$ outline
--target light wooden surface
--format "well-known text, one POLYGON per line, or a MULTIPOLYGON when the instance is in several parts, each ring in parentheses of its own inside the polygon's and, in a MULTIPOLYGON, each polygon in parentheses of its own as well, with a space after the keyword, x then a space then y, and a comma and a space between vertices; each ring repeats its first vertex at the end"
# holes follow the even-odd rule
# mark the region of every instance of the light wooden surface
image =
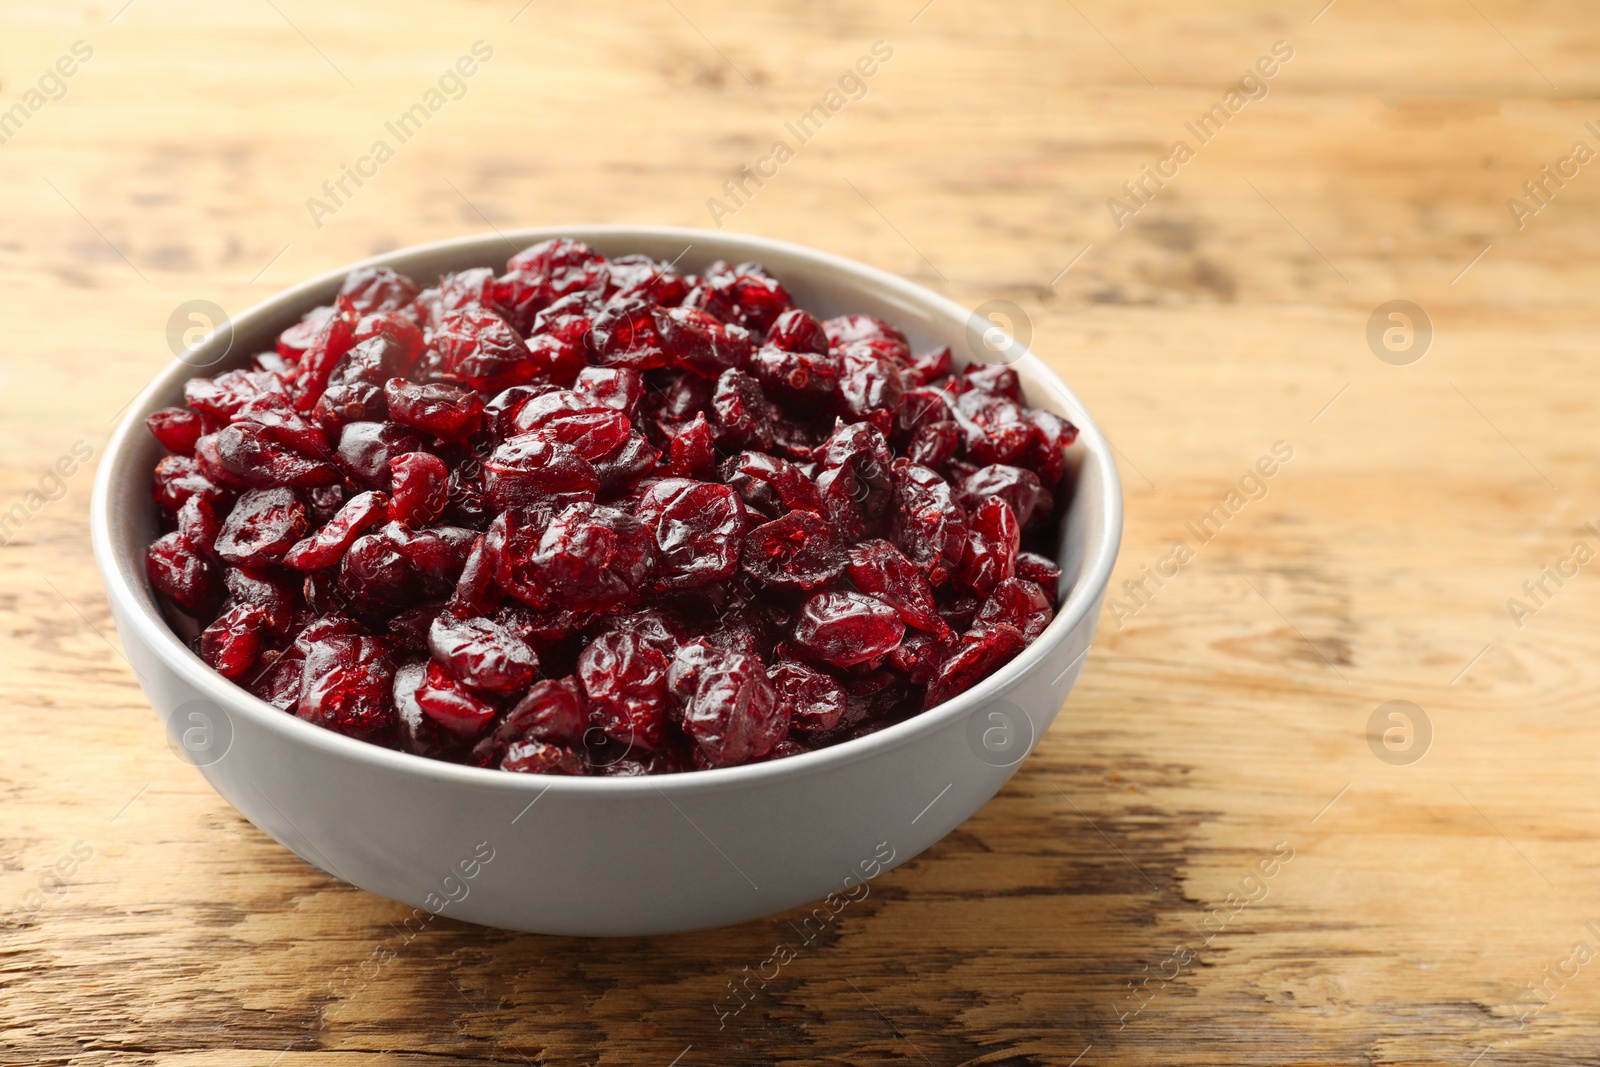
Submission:
POLYGON ((1239 3, 955 0, 754 5, 712 0, 409 1, 173 0, 17 2, 0 11, 0 107, 9 107, 80 39, 94 55, 0 151, 0 512, 23 503, 30 519, 0 551, 0 1064, 302 1065, 916 1063, 939 1064, 1543 1064, 1600 1062, 1600 965, 1574 946, 1600 951, 1600 804, 1595 779, 1599 561, 1579 570, 1518 628, 1506 605, 1581 540, 1600 550, 1594 342, 1600 164, 1580 169, 1520 231, 1506 201, 1595 133, 1600 14, 1582 0, 1239 3), (1129 617, 1111 617, 1065 714, 1003 794, 934 849, 890 875, 722 1030, 712 1005, 785 935, 781 916, 703 935, 608 943, 511 935, 438 920, 407 935, 404 909, 322 876, 252 829, 175 758, 116 647, 85 533, 92 465, 27 496, 78 440, 99 452, 117 412, 169 357, 165 326, 174 306, 201 297, 235 310, 296 280, 379 250, 500 226, 589 221, 709 225, 707 202, 881 39, 894 57, 726 226, 808 243, 902 273, 970 305, 1007 299, 1027 311, 1037 348, 1074 384, 1122 452, 1129 522, 1116 582, 1141 578, 1186 537, 1194 555, 1129 617), (320 229, 305 205, 480 39, 494 57, 320 229), (1425 359, 1394 367, 1367 348, 1368 315, 1393 298, 1420 304, 1437 331, 1425 359), (1377 758, 1366 737, 1373 710, 1393 699, 1420 705, 1434 735, 1424 759, 1377 758), (1184 130, 1280 39, 1295 53, 1208 145, 1184 130), (1186 530, 1280 440, 1294 455, 1208 544, 1186 530), (1183 138, 1196 155, 1119 231, 1105 202, 1183 138))

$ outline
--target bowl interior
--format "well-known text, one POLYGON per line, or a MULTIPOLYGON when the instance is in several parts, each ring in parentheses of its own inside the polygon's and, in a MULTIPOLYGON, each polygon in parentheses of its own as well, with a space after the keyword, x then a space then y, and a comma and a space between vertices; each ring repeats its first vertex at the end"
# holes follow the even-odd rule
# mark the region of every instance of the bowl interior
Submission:
MULTIPOLYGON (((948 344, 962 366, 983 354, 978 326, 960 306, 895 276, 831 255, 776 241, 696 230, 578 226, 492 234, 396 251, 306 281, 232 318, 231 331, 221 331, 163 372, 131 406, 107 447, 96 486, 92 521, 96 551, 111 597, 137 619, 165 662, 228 709, 268 720, 269 728, 296 731, 306 743, 337 746, 354 758, 400 762, 415 773, 469 774, 508 788, 526 788, 530 777, 443 763, 358 742, 288 716, 212 672, 168 626, 144 576, 143 551, 158 530, 157 512, 150 493, 151 473, 165 451, 142 426, 147 414, 182 402, 183 383, 194 375, 213 375, 248 364, 252 354, 271 349, 278 334, 312 308, 330 302, 347 272, 359 265, 388 265, 429 286, 443 273, 487 266, 500 270, 508 256, 540 240, 562 235, 584 240, 608 257, 638 252, 675 264, 678 271, 699 272, 716 260, 761 262, 790 292, 796 304, 823 318, 856 312, 878 316, 902 328, 917 351, 948 344)), ((628 789, 738 781, 750 776, 800 772, 833 760, 857 758, 908 739, 937 720, 965 713, 1031 666, 1075 630, 1087 613, 1097 611, 1117 552, 1121 526, 1121 494, 1109 445, 1077 397, 1035 355, 1009 352, 1005 357, 1021 377, 1029 404, 1063 415, 1081 429, 1069 453, 1068 497, 1057 557, 1062 567, 1064 597, 1052 626, 1006 667, 948 703, 867 737, 770 763, 645 779, 564 779, 538 787, 628 789)))

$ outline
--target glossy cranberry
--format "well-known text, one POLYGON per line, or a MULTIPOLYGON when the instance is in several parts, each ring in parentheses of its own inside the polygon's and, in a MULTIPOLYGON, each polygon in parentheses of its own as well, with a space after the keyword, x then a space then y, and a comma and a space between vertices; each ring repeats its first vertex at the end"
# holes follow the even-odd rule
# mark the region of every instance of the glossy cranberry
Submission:
POLYGON ((190 496, 201 495, 216 506, 231 498, 232 493, 203 474, 197 460, 187 456, 172 455, 163 458, 158 462, 154 474, 154 499, 168 514, 175 514, 190 496))
POLYGON ((911 464, 895 468, 892 509, 891 539, 911 561, 919 567, 936 589, 948 582, 961 559, 966 543, 967 519, 948 484, 933 471, 911 464))
POLYGON ((412 452, 398 455, 390 459, 392 491, 389 513, 392 519, 414 527, 423 527, 436 522, 443 514, 448 503, 449 471, 442 459, 426 452, 412 452))
MULTIPOLYGON (((537 544, 527 555, 525 566, 553 603, 565 607, 601 609, 620 603, 637 592, 655 567, 656 556, 650 531, 641 521, 618 509, 595 504, 581 503, 568 506, 551 520, 537 544)), ((508 545, 507 554, 517 551, 516 545, 508 545)))
POLYGON ((335 634, 308 643, 303 670, 303 685, 295 714, 300 718, 351 737, 382 743, 392 738, 398 725, 393 696, 394 664, 388 644, 382 639, 350 634, 335 634))
POLYGON ((875 598, 858 593, 825 592, 814 595, 805 603, 794 625, 792 638, 797 649, 810 660, 833 667, 852 667, 884 656, 900 644, 906 627, 893 607, 875 598))
POLYGON ((295 543, 285 554, 282 562, 288 567, 302 571, 320 570, 337 564, 351 544, 365 531, 388 520, 388 496, 375 490, 355 495, 325 524, 308 537, 295 543))
POLYGON ((311 310, 299 322, 281 333, 276 343, 276 352, 290 362, 298 362, 312 345, 325 328, 329 319, 335 315, 335 309, 328 305, 311 310))
POLYGON ((760 452, 745 451, 724 461, 720 469, 721 480, 738 494, 748 509, 769 518, 777 518, 790 511, 801 510, 822 513, 822 503, 815 484, 792 462, 760 452))
POLYGON ((848 560, 837 539, 835 528, 817 514, 805 511, 793 511, 753 529, 744 541, 741 562, 746 572, 766 585, 780 589, 811 591, 829 583, 845 571, 848 560))
POLYGON ((745 530, 744 512, 734 491, 723 485, 681 478, 667 478, 650 485, 636 504, 633 512, 653 536, 658 568, 657 580, 662 588, 683 589, 723 581, 732 576, 738 567, 745 530))
POLYGON ((714 431, 702 413, 673 434, 668 443, 667 473, 678 477, 700 480, 707 480, 713 475, 717 457, 714 431))
POLYGON ((1021 632, 1011 625, 1000 623, 979 627, 975 626, 962 637, 955 651, 947 657, 938 669, 935 678, 928 686, 924 699, 924 707, 933 707, 959 694, 989 675, 1014 658, 1027 644, 1021 632))
POLYGON ((768 329, 791 303, 788 292, 757 263, 744 263, 725 270, 710 271, 684 299, 683 305, 708 311, 723 321, 737 324, 750 331, 755 338, 763 338, 768 329))
POLYGON ((204 431, 204 422, 200 413, 184 408, 165 408, 152 413, 146 417, 146 425, 161 444, 172 452, 183 455, 192 455, 196 442, 204 431))
POLYGON ((848 419, 868 421, 886 435, 894 428, 904 400, 905 388, 903 379, 897 366, 891 359, 865 345, 851 344, 839 352, 839 377, 835 389, 835 397, 842 416, 848 419))
POLYGON ((338 465, 350 478, 364 486, 387 491, 391 484, 391 460, 397 455, 422 450, 422 437, 414 430, 394 423, 365 421, 345 424, 341 430, 335 454, 338 465))
POLYGON ((1035 583, 1040 587, 1053 604, 1057 601, 1063 572, 1060 566, 1044 556, 1030 552, 1019 552, 1016 560, 1015 573, 1017 578, 1035 583))
POLYGON ((579 776, 584 774, 584 762, 572 749, 537 740, 517 741, 509 746, 499 766, 501 770, 512 772, 579 776))
POLYGON ((441 373, 448 380, 482 390, 495 390, 530 380, 534 372, 533 362, 525 342, 505 320, 493 312, 479 308, 450 314, 445 317, 434 334, 434 343, 441 356, 441 373))
POLYGON ((915 355, 908 361, 903 372, 907 378, 907 384, 924 385, 950 374, 952 364, 952 352, 948 345, 925 353, 915 355))
POLYGON ((740 370, 730 369, 719 377, 712 400, 711 415, 719 446, 728 450, 751 448, 761 450, 771 447, 771 426, 775 416, 770 403, 756 380, 740 370))
POLYGON ((752 348, 749 332, 738 325, 727 325, 708 312, 692 308, 654 309, 654 321, 661 345, 672 364, 713 381, 728 369, 743 369, 748 365, 752 348))
POLYGON ((662 454, 639 433, 632 432, 612 451, 593 463, 602 496, 613 498, 628 491, 656 466, 662 454))
POLYGON ((146 551, 146 573, 154 589, 189 614, 199 616, 215 603, 218 596, 218 576, 214 565, 180 533, 172 532, 157 538, 146 551))
POLYGON ((523 689, 532 682, 537 673, 539 665, 536 653, 522 638, 500 623, 486 618, 458 619, 448 613, 442 613, 435 618, 428 633, 427 646, 435 661, 442 665, 456 680, 474 689, 502 692, 523 689))
POLYGON ((768 679, 775 691, 779 705, 789 711, 791 729, 804 734, 825 733, 837 727, 846 710, 846 693, 830 676, 810 666, 791 660, 782 660, 767 669, 768 679))
POLYGON ((671 361, 657 328, 654 309, 642 299, 627 299, 608 305, 595 316, 587 339, 595 364, 604 367, 624 367, 641 371, 667 366, 671 361))
POLYGON ((417 384, 400 377, 388 379, 383 388, 388 415, 394 422, 445 440, 462 440, 477 432, 482 422, 484 403, 477 391, 446 383, 417 384))
POLYGON ((223 523, 215 542, 215 551, 219 557, 231 563, 247 566, 263 566, 281 563, 288 550, 307 532, 306 509, 289 488, 250 490, 241 496, 223 523))
POLYGON ((590 707, 591 723, 609 738, 624 745, 649 750, 661 746, 668 710, 673 702, 666 685, 670 657, 659 646, 631 632, 613 630, 597 638, 586 647, 578 660, 578 674, 590 707))
POLYGON ((826 320, 823 324, 830 348, 842 349, 854 344, 866 344, 887 355, 892 355, 903 361, 911 359, 910 345, 904 333, 887 322, 868 315, 846 315, 826 320))
POLYGON ((515 742, 538 741, 571 748, 581 745, 589 726, 588 712, 583 691, 575 678, 536 681, 489 734, 479 741, 473 752, 473 760, 481 766, 495 765, 509 747, 515 742))
POLYGON ((511 437, 495 449, 483 468, 484 483, 491 503, 498 509, 556 503, 592 500, 599 487, 599 480, 593 466, 571 445, 551 440, 539 432, 511 437))
POLYGON ((988 497, 972 513, 972 524, 965 543, 957 574, 958 581, 978 596, 987 597, 998 583, 1013 576, 1020 540, 1020 526, 1009 505, 997 497, 988 497))
POLYGON ((231 567, 224 572, 224 585, 233 604, 258 608, 262 614, 260 622, 264 636, 280 639, 288 635, 294 625, 299 582, 283 576, 283 572, 276 569, 251 569, 231 567))
POLYGON ((974 626, 998 623, 1008 624, 1021 631, 1026 641, 1031 642, 1041 634, 1054 617, 1053 607, 1042 589, 1032 582, 1009 577, 996 585, 974 620, 974 626))
POLYGON ((999 497, 1010 506, 1019 524, 1026 526, 1040 497, 1040 479, 1032 470, 997 464, 984 467, 962 480, 957 490, 957 498, 969 512, 975 512, 983 500, 989 497, 999 497))
POLYGON ((615 450, 627 437, 631 430, 630 421, 624 413, 609 404, 574 390, 556 389, 529 398, 520 404, 502 421, 508 436, 538 433, 545 439, 570 446, 586 461, 592 463, 615 450))
POLYGON ((702 643, 683 647, 676 655, 668 683, 681 694, 682 706, 676 718, 693 745, 696 765, 705 768, 739 765, 761 758, 787 736, 790 719, 789 707, 781 703, 760 659, 743 653, 726 651, 702 643))
POLYGON ((848 574, 852 584, 860 591, 871 595, 894 608, 907 625, 939 634, 949 634, 949 628, 938 614, 933 591, 922 572, 891 543, 884 540, 869 540, 853 546, 849 552, 848 574))
POLYGON ((215 558, 215 540, 221 529, 221 520, 211 502, 202 496, 195 495, 189 497, 178 511, 177 520, 178 531, 190 547, 209 558, 215 558))
POLYGON ((266 612, 254 604, 237 604, 226 610, 203 631, 200 637, 199 652, 203 660, 225 677, 236 680, 245 675, 255 663, 262 647, 262 639, 267 620, 266 612))
POLYGON ((445 730, 465 739, 475 738, 487 729, 497 713, 493 705, 475 695, 435 661, 429 661, 422 683, 415 691, 415 699, 424 714, 445 730))
POLYGON ((780 314, 769 329, 766 339, 766 344, 784 352, 798 353, 827 354, 829 346, 828 338, 821 323, 806 311, 798 308, 792 308, 780 314))
POLYGON ((572 387, 576 392, 615 409, 632 421, 637 419, 646 389, 643 375, 635 369, 619 367, 585 367, 577 374, 572 387))
POLYGON ((457 735, 443 727, 424 711, 417 699, 418 692, 427 680, 427 661, 412 661, 401 665, 395 672, 392 687, 393 700, 396 713, 399 747, 404 751, 434 759, 452 759, 462 746, 457 735))
POLYGON ((679 304, 688 292, 688 287, 684 279, 672 271, 670 264, 659 262, 642 255, 627 255, 610 260, 607 265, 610 285, 609 298, 614 300, 641 299, 655 306, 669 307, 679 304))

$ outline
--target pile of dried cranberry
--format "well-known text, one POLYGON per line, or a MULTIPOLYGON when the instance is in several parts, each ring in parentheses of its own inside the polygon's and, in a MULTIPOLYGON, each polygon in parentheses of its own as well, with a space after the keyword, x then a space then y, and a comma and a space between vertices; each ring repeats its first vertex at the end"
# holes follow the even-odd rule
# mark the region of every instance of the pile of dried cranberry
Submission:
POLYGON ((429 290, 385 267, 352 272, 332 306, 314 309, 243 369, 187 382, 184 407, 155 412, 147 425, 170 453, 155 468, 154 492, 166 530, 147 550, 148 578, 165 602, 204 625, 194 647, 219 672, 285 711, 343 734, 428 757, 520 772, 631 775, 738 765, 800 753, 878 730, 960 693, 1012 658, 1051 621, 1061 570, 1023 546, 1053 547, 1070 423, 1025 405, 1013 370, 980 364, 954 374, 948 348, 916 355, 899 329, 864 315, 817 321, 757 264, 715 264, 698 277, 635 254, 607 261, 584 244, 562 238, 519 252, 500 276, 485 268, 447 275, 429 290))

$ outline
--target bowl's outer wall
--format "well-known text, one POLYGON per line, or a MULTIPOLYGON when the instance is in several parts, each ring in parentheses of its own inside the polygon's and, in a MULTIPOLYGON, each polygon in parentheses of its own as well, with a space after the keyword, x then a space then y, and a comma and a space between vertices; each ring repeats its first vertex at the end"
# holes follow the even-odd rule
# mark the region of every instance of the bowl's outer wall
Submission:
MULTIPOLYGON (((797 757, 736 780, 719 771, 647 782, 581 783, 586 789, 489 772, 471 773, 354 746, 273 710, 214 675, 168 634, 143 578, 143 550, 157 528, 148 477, 162 450, 138 425, 151 410, 177 402, 191 366, 173 368, 133 405, 106 458, 96 493, 96 545, 119 632, 148 698, 175 736, 186 727, 173 713, 193 701, 221 707, 233 740, 225 755, 201 769, 212 785, 250 821, 309 862, 356 885, 404 903, 475 923, 554 934, 644 935, 724 925, 816 900, 912 858, 966 819, 1004 785, 1025 752, 1019 748, 995 757, 976 740, 992 720, 1037 743, 1075 682, 1094 632, 1120 533, 1120 491, 1107 443, 1076 400, 1031 355, 1016 364, 1032 402, 1068 416, 1085 431, 1070 455, 1076 472, 1060 551, 1071 596, 1056 623, 1015 663, 975 689, 963 714, 932 713, 853 745, 860 758, 797 757)), ((948 343, 965 362, 966 316, 943 299, 875 271, 787 245, 709 233, 576 227, 470 239, 379 257, 424 282, 447 270, 497 264, 515 249, 559 233, 587 240, 608 256, 641 251, 693 271, 718 258, 762 260, 802 305, 825 316, 856 312, 878 315, 905 328, 917 349, 948 343)), ((233 349, 206 373, 243 364, 309 307, 331 298, 337 279, 310 282, 236 319, 233 349)))

